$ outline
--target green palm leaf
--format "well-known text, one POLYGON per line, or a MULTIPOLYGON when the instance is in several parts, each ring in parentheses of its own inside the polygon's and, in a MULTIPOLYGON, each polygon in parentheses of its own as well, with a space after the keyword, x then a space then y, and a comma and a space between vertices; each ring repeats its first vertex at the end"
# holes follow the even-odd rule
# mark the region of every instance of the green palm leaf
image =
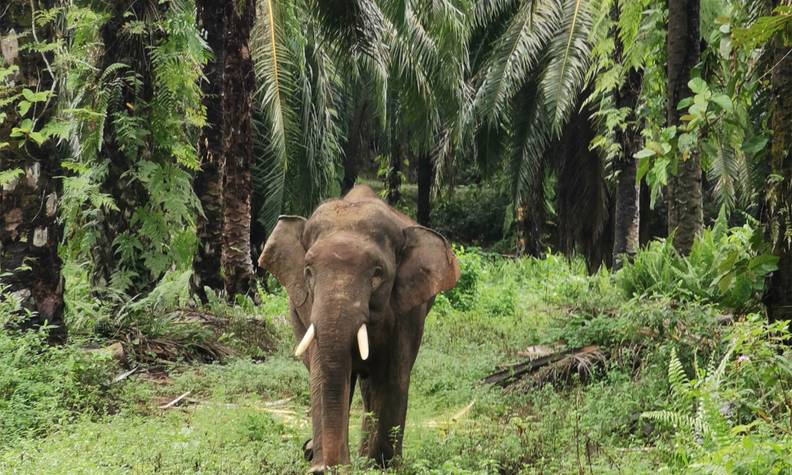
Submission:
POLYGON ((549 43, 547 54, 549 60, 542 74, 541 95, 551 116, 553 133, 559 135, 578 101, 578 97, 584 86, 592 51, 591 41, 589 36, 593 25, 592 18, 592 9, 601 6, 600 2, 592 2, 581 0, 560 0, 558 6, 562 15, 560 27, 549 43))

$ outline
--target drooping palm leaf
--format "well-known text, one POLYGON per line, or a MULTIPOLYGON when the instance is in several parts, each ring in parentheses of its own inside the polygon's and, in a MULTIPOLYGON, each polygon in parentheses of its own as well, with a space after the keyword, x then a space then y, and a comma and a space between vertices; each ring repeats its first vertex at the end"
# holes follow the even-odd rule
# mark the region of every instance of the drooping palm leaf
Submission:
POLYGON ((257 78, 260 85, 256 95, 257 101, 256 126, 257 161, 254 174, 254 200, 257 204, 256 219, 267 231, 273 227, 279 214, 286 212, 306 214, 327 195, 334 182, 334 166, 341 154, 341 133, 338 100, 339 71, 323 45, 325 44, 304 3, 274 6, 269 0, 263 6, 252 35, 252 48, 257 78))
POLYGON ((543 57, 548 43, 558 30, 561 19, 560 12, 552 0, 544 0, 532 11, 533 3, 526 3, 521 6, 510 21, 506 30, 496 43, 476 82, 478 86, 474 101, 476 113, 485 120, 495 123, 499 121, 506 110, 508 102, 530 78, 535 71, 538 61, 543 57))
POLYGON ((542 74, 541 94, 552 120, 552 129, 554 134, 559 135, 564 125, 568 120, 580 93, 583 88, 592 50, 590 36, 593 25, 592 18, 592 8, 598 5, 598 1, 580 0, 559 0, 561 19, 560 27, 548 44, 547 56, 549 60, 542 74))
POLYGON ((290 61, 289 52, 283 42, 283 34, 282 25, 278 22, 288 20, 287 16, 274 9, 272 0, 268 0, 259 4, 259 10, 254 28, 251 32, 251 49, 258 86, 256 93, 257 106, 262 112, 262 121, 257 121, 255 129, 258 136, 266 133, 266 155, 260 158, 263 172, 263 207, 258 214, 258 218, 269 230, 273 226, 280 212, 283 201, 288 163, 287 136, 294 127, 296 120, 286 102, 287 97, 293 94, 294 81, 285 65, 290 61))

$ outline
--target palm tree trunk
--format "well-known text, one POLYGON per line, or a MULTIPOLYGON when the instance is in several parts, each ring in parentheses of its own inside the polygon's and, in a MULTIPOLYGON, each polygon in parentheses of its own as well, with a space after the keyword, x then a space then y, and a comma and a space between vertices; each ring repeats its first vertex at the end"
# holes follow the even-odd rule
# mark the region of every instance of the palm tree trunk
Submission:
MULTIPOLYGON (((636 125, 632 123, 636 118, 631 114, 628 119, 624 129, 618 129, 616 139, 621 149, 621 155, 615 164, 618 172, 615 201, 613 259, 613 269, 617 270, 622 267, 624 261, 632 258, 639 249, 640 211, 640 183, 636 180, 637 172, 637 160, 633 155, 638 151, 640 139, 636 125)), ((624 85, 617 91, 615 103, 618 108, 634 110, 640 93, 641 81, 641 73, 631 68, 628 74, 624 85)), ((622 61, 624 46, 618 33, 615 36, 616 61, 622 61)))
POLYGON ((207 125, 202 129, 198 142, 198 152, 201 162, 201 169, 194 178, 193 188, 201 203, 204 215, 199 215, 196 223, 198 243, 197 251, 193 261, 193 277, 191 283, 192 290, 205 304, 206 300, 205 286, 218 291, 224 287, 221 271, 221 254, 223 238, 223 207, 221 158, 222 158, 223 111, 222 107, 224 51, 224 8, 222 3, 209 0, 199 0, 196 4, 199 22, 206 34, 206 40, 213 54, 213 59, 206 64, 204 72, 206 79, 202 84, 203 102, 206 109, 207 125))
POLYGON ((542 237, 543 225, 546 221, 546 213, 544 191, 545 161, 536 164, 537 168, 531 176, 531 182, 522 195, 514 200, 516 241, 516 247, 515 252, 517 256, 529 256, 539 258, 543 254, 542 237))
POLYGON ((344 154, 343 161, 344 175, 341 186, 341 194, 344 195, 354 186, 359 174, 361 164, 370 161, 371 141, 371 135, 373 132, 373 120, 370 100, 367 95, 364 95, 356 101, 352 119, 347 136, 347 141, 344 146, 344 154))
MULTIPOLYGON (((145 2, 132 2, 128 0, 113 3, 109 9, 110 17, 100 30, 104 47, 100 69, 105 70, 115 64, 124 64, 130 66, 116 73, 120 76, 134 71, 141 82, 141 91, 136 91, 128 82, 120 89, 119 96, 109 105, 103 132, 100 160, 107 163, 108 173, 101 186, 102 191, 112 197, 117 210, 97 209, 96 240, 91 249, 93 267, 91 277, 94 292, 100 297, 101 291, 111 283, 113 275, 119 270, 119 261, 115 245, 117 237, 131 230, 134 213, 145 201, 145 191, 139 181, 130 177, 128 172, 133 165, 127 156, 139 156, 140 150, 124 153, 117 139, 120 135, 115 120, 110 120, 112 116, 125 117, 138 115, 139 98, 147 102, 153 94, 153 79, 145 57, 145 49, 140 47, 140 38, 123 34, 123 26, 126 20, 126 15, 130 10, 138 17, 142 18, 147 14, 145 2)), ((131 288, 125 288, 130 294, 145 293, 153 284, 142 262, 125 262, 127 269, 139 277, 130 282, 131 288)))
POLYGON ((255 0, 225 1, 224 18, 225 31, 224 52, 223 141, 223 246, 221 258, 225 282, 225 289, 229 297, 239 293, 247 293, 255 287, 255 281, 250 251, 251 223, 251 190, 252 150, 253 146, 251 117, 252 109, 252 96, 255 86, 255 81, 249 43, 251 29, 254 21, 255 9, 255 0))
MULTIPOLYGON (((46 324, 54 327, 47 333, 50 343, 61 343, 66 341, 66 329, 64 319, 63 281, 58 248, 62 231, 57 221, 57 206, 61 190, 58 154, 51 140, 41 146, 28 142, 13 142, 2 152, 3 158, 0 162, 0 172, 16 170, 19 175, 0 189, 0 214, 3 223, 0 227, 0 286, 20 299, 22 307, 32 312, 32 317, 21 324, 25 327, 39 327, 46 324)), ((29 32, 32 12, 29 3, 16 1, 6 7, 0 33, 9 43, 18 41, 20 47, 15 54, 4 47, 5 64, 16 64, 21 68, 14 82, 36 91, 47 91, 52 87, 53 77, 49 74, 42 54, 22 47, 32 42, 32 34, 18 39, 15 32, 29 32)), ((26 118, 35 117, 37 130, 51 117, 53 101, 32 108, 26 118)), ((0 137, 8 137, 12 127, 22 120, 13 108, 6 108, 8 115, 0 125, 0 137)), ((39 41, 45 42, 52 39, 52 32, 47 28, 39 27, 36 35, 39 41)), ((45 9, 53 5, 40 5, 45 9)))
POLYGON ((396 206, 401 197, 400 187, 401 185, 402 164, 407 148, 406 130, 402 127, 397 136, 392 139, 391 150, 389 160, 389 167, 385 179, 386 183, 387 203, 392 206, 396 206))
POLYGON ((417 186, 418 190, 417 211, 416 217, 418 224, 425 226, 430 226, 431 202, 432 185, 434 176, 434 164, 431 154, 425 152, 418 156, 417 173, 417 186))
MULTIPOLYGON (((700 54, 700 40, 699 25, 700 7, 699 0, 668 0, 669 14, 667 40, 667 121, 669 126, 679 124, 678 102, 691 94, 687 85, 692 68, 698 63, 700 54)), ((698 155, 691 153, 688 159, 680 162, 678 173, 669 178, 668 193, 668 225, 669 233, 674 232, 674 246, 681 252, 685 254, 689 252, 696 236, 703 226, 702 172, 698 155)))
MULTIPOLYGON (((771 165, 772 173, 784 178, 770 184, 766 196, 767 205, 766 210, 775 255, 779 257, 778 269, 772 274, 766 300, 770 320, 792 320, 792 246, 789 236, 792 231, 792 55, 788 55, 789 47, 784 45, 780 38, 776 38, 773 47, 774 58, 772 62, 775 66, 772 71, 771 81, 774 100, 771 122, 773 133, 771 149, 771 165)), ((775 0, 775 6, 782 5, 782 0, 775 0)))

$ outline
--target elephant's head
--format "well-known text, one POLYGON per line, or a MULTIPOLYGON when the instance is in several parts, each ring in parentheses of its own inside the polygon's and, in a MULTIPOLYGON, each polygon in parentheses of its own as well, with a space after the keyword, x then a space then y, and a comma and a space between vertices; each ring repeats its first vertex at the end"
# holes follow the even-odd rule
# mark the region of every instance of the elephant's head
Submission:
POLYGON ((459 268, 447 242, 441 235, 427 228, 413 225, 404 217, 394 212, 378 199, 355 200, 345 199, 324 203, 309 220, 290 216, 281 217, 268 240, 259 260, 259 265, 271 272, 286 289, 292 305, 306 329, 296 351, 298 356, 315 344, 317 368, 311 367, 312 377, 321 377, 322 453, 324 466, 349 463, 348 426, 351 374, 391 355, 377 354, 379 348, 384 354, 388 341, 387 332, 393 327, 394 319, 427 302, 435 295, 454 286, 459 276, 459 268))

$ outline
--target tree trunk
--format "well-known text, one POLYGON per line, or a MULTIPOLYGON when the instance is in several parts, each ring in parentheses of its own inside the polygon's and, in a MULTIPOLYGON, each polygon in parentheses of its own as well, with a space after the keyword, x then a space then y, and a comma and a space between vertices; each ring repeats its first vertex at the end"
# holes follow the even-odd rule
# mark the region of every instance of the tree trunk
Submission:
POLYGON ((343 161, 344 175, 341 186, 341 194, 344 195, 354 186, 359 174, 361 164, 370 160, 371 142, 371 136, 373 132, 373 125, 372 108, 368 96, 364 95, 356 101, 353 117, 349 129, 346 143, 344 146, 344 154, 343 161))
POLYGON ((113 275, 118 272, 121 265, 132 274, 138 276, 130 281, 130 288, 119 289, 133 295, 144 293, 154 285, 141 259, 121 263, 116 250, 116 238, 131 230, 135 210, 142 206, 146 198, 142 184, 128 174, 134 160, 143 155, 143 147, 130 151, 125 151, 117 138, 121 135, 118 130, 115 117, 122 118, 144 114, 140 109, 140 102, 147 102, 153 94, 152 77, 144 48, 140 48, 140 38, 123 34, 123 27, 130 9, 136 17, 143 19, 147 13, 144 2, 132 3, 128 0, 114 3, 108 8, 110 17, 100 30, 104 49, 99 69, 106 70, 115 64, 124 64, 129 66, 114 72, 119 77, 128 76, 133 70, 140 83, 140 91, 131 83, 125 80, 108 106, 107 119, 104 123, 101 148, 98 154, 98 163, 106 163, 108 172, 101 185, 101 190, 113 198, 116 210, 101 208, 96 210, 96 240, 91 249, 92 267, 91 278, 94 291, 100 299, 102 292, 111 282, 113 275))
MULTIPOLYGON (((771 121, 773 132, 771 151, 771 168, 773 174, 783 177, 783 180, 770 182, 767 192, 767 217, 775 255, 779 257, 778 269, 772 274, 766 300, 769 316, 772 321, 783 320, 792 320, 792 243, 789 237, 792 233, 792 55, 788 55, 789 45, 784 45, 781 38, 776 38, 773 45, 773 67, 771 79, 773 98, 773 107, 771 121)), ((779 0, 773 2, 777 7, 783 3, 779 0)))
POLYGON ((514 202, 514 210, 516 238, 516 247, 515 251, 517 256, 529 256, 539 258, 543 255, 542 237, 543 225, 546 221, 544 188, 545 170, 545 162, 537 163, 538 169, 532 174, 532 181, 522 197, 514 202))
POLYGON ((434 173, 434 164, 431 154, 423 152, 418 158, 417 171, 417 186, 418 190, 417 211, 416 215, 418 224, 425 226, 430 226, 431 202, 431 196, 434 173))
POLYGON ((256 287, 250 251, 251 221, 251 190, 252 150, 253 146, 251 117, 252 107, 252 96, 255 86, 253 67, 249 46, 250 32, 254 21, 255 9, 255 0, 226 1, 224 11, 225 36, 224 41, 224 94, 222 102, 223 108, 223 247, 221 256, 225 282, 225 289, 229 297, 240 293, 245 294, 256 287))
MULTIPOLYGON (((691 95, 688 85, 692 68, 698 63, 700 54, 699 13, 699 0, 668 0, 669 11, 667 43, 667 120, 669 126, 678 125, 680 114, 676 107, 680 100, 691 95)), ((674 246, 685 255, 689 252, 696 236, 703 226, 702 172, 698 155, 691 153, 688 159, 679 163, 678 173, 674 176, 669 177, 668 194, 668 225, 669 233, 674 232, 674 246)))
POLYGON ((223 289, 224 284, 221 272, 221 255, 223 240, 223 207, 221 158, 223 149, 223 111, 224 19, 224 10, 223 3, 209 0, 198 0, 197 4, 198 20, 204 31, 208 45, 212 51, 213 57, 206 65, 204 71, 206 78, 202 85, 203 103, 206 109, 207 125, 202 129, 198 142, 198 152, 201 162, 201 169, 194 178, 193 188, 201 203, 203 214, 198 216, 196 224, 197 228, 198 247, 193 263, 192 291, 202 302, 206 303, 205 287, 217 290, 223 289))
POLYGON ((545 207, 541 200, 533 206, 529 203, 525 201, 520 201, 515 208, 516 250, 517 256, 522 256, 541 257, 542 252, 541 245, 541 221, 536 217, 537 213, 545 214, 538 209, 545 207))
MULTIPOLYGON (((632 122, 637 119, 633 113, 627 117, 627 123, 623 129, 617 129, 616 139, 621 149, 621 155, 616 162, 616 168, 618 172, 615 201, 613 259, 613 269, 617 270, 622 267, 625 260, 629 260, 635 255, 639 248, 640 212, 640 183, 636 180, 637 172, 637 160, 633 155, 638 151, 640 139, 637 126, 632 122)), ((634 111, 640 93, 641 81, 641 73, 632 68, 628 73, 624 84, 617 92, 615 100, 616 107, 620 109, 626 108, 634 111)), ((615 35, 615 50, 616 60, 621 62, 624 48, 617 31, 615 35)))
MULTIPOLYGON (((17 170, 16 178, 4 184, 0 192, 0 214, 2 221, 0 228, 0 286, 7 287, 3 292, 11 292, 20 300, 22 307, 32 312, 32 317, 22 323, 22 327, 39 327, 45 324, 54 327, 47 333, 50 343, 61 343, 66 341, 66 329, 64 319, 63 281, 58 248, 62 231, 57 221, 57 208, 61 190, 59 161, 53 141, 48 141, 40 146, 29 140, 25 142, 12 141, 3 151, 0 163, 0 172, 17 170)), ((32 33, 17 39, 17 34, 30 31, 32 10, 28 2, 14 2, 4 7, 3 20, 0 30, 4 44, 3 53, 5 64, 17 64, 21 68, 14 79, 16 92, 21 92, 22 87, 38 92, 49 91, 54 83, 42 54, 22 47, 33 42, 32 33), (18 42, 20 47, 15 53, 5 46, 18 42)), ((47 102, 34 105, 24 118, 33 118, 35 130, 39 130, 50 119, 55 98, 47 102)), ((0 135, 4 140, 22 119, 13 108, 6 108, 8 115, 0 125, 0 135)), ((54 39, 50 28, 37 27, 36 36, 41 43, 54 39)), ((36 8, 46 8, 52 5, 41 5, 36 8)))
POLYGON ((389 165, 386 177, 387 203, 392 206, 396 206, 401 198, 400 188, 401 184, 402 164, 407 147, 406 131, 402 128, 399 132, 398 137, 394 137, 391 146, 391 151, 389 159, 389 165))

